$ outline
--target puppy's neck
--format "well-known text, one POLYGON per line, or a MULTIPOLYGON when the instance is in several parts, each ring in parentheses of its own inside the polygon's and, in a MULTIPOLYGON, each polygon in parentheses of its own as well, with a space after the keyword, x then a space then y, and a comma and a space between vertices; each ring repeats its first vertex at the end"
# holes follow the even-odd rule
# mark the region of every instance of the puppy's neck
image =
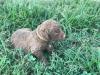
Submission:
POLYGON ((41 36, 41 32, 40 34, 39 31, 40 26, 38 26, 36 30, 36 34, 40 40, 45 41, 43 42, 48 42, 48 39, 44 38, 46 37, 41 36))

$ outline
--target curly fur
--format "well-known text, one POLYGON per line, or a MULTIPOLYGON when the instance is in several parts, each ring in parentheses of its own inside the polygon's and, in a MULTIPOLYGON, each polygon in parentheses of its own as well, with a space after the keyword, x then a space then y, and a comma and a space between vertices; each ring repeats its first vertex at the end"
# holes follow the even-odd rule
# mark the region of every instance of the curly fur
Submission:
POLYGON ((12 35, 11 37, 11 41, 15 48, 21 48, 28 52, 32 52, 33 54, 34 55, 40 59, 42 61, 46 63, 48 62, 44 55, 43 54, 43 50, 52 51, 52 45, 50 45, 50 42, 54 40, 60 40, 65 38, 65 34, 64 33, 59 26, 58 22, 57 22, 54 20, 47 20, 45 21, 34 30, 32 32, 32 30, 28 28, 24 28, 16 30, 12 35))

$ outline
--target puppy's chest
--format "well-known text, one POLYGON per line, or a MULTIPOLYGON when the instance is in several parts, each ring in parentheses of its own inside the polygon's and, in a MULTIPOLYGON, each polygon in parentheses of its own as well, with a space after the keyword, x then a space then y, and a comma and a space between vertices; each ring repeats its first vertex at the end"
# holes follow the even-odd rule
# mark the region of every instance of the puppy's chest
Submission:
POLYGON ((47 48, 48 44, 47 43, 43 43, 45 44, 40 45, 40 49, 43 50, 45 50, 47 48))
POLYGON ((48 43, 35 42, 30 46, 35 50, 45 50, 48 45, 48 43))
POLYGON ((31 39, 29 43, 31 44, 29 44, 31 49, 34 50, 45 50, 48 45, 48 42, 45 42, 40 39, 39 38, 36 34, 35 30, 32 35, 33 38, 31 39))

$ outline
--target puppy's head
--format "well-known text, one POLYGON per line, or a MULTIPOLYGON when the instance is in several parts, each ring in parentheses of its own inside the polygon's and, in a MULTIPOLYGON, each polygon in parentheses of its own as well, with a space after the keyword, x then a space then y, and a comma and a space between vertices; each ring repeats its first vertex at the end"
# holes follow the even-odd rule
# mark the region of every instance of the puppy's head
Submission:
POLYGON ((37 27, 39 28, 38 31, 41 37, 42 37, 48 40, 60 40, 65 38, 65 34, 64 33, 59 26, 58 22, 57 22, 54 20, 50 20, 52 19, 44 21, 40 26, 37 27))

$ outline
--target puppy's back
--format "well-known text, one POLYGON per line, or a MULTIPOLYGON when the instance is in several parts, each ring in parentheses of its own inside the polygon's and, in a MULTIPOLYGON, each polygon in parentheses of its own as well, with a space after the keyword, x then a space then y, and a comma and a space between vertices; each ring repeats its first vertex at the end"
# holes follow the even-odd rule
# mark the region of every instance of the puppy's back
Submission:
POLYGON ((21 48, 25 49, 27 46, 27 42, 29 41, 29 37, 32 36, 31 30, 27 28, 21 28, 23 29, 19 29, 13 33, 11 37, 11 41, 15 48, 21 48))

